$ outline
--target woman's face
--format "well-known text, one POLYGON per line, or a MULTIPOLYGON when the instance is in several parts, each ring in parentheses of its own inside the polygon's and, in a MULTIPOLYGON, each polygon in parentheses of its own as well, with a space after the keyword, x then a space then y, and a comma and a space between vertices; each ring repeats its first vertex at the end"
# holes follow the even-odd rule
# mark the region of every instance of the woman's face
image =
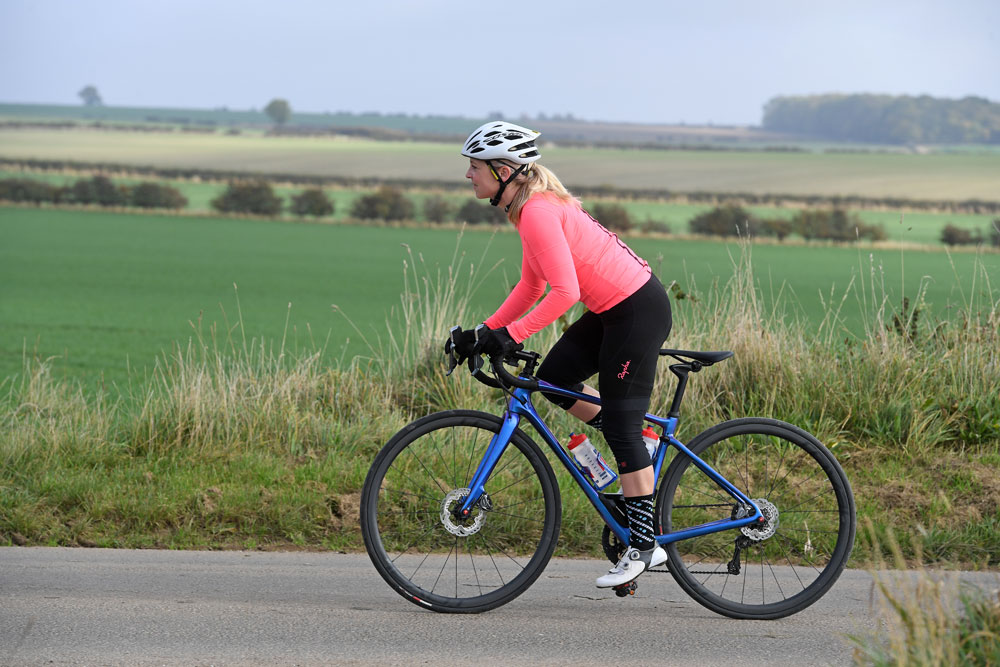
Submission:
POLYGON ((470 158, 469 163, 469 167, 466 173, 466 178, 470 180, 474 191, 475 197, 479 199, 489 199, 495 195, 499 187, 499 183, 486 162, 478 159, 470 158))

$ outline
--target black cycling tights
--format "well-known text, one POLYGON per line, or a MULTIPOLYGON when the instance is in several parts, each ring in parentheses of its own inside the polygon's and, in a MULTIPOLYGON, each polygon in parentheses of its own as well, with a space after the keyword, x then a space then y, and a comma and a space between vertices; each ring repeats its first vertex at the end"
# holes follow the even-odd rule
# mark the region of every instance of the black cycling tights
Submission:
MULTIPOLYGON (((650 466, 650 459, 641 437, 644 416, 648 410, 661 346, 669 333, 672 322, 670 304, 665 289, 655 276, 651 275, 649 281, 619 304, 600 314, 588 311, 570 326, 549 352, 537 372, 539 378, 556 385, 581 390, 585 380, 598 373, 601 401, 602 431, 617 461, 620 473, 634 472, 650 466)), ((575 400, 546 395, 549 400, 565 409, 571 408, 575 400)))

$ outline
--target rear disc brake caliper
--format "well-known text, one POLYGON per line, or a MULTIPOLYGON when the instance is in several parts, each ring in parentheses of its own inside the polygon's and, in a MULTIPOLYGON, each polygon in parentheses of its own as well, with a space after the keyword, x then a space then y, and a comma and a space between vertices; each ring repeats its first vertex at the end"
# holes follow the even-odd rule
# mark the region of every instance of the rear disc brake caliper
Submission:
MULTIPOLYGON (((732 559, 727 565, 728 574, 736 575, 740 574, 741 551, 750 547, 771 537, 775 534, 779 524, 778 511, 777 507, 769 501, 764 499, 755 499, 754 503, 759 507, 762 515, 757 522, 740 528, 741 535, 736 538, 734 546, 734 554, 732 559)), ((734 507, 732 518, 737 519, 748 517, 752 512, 752 508, 747 506, 734 507)))

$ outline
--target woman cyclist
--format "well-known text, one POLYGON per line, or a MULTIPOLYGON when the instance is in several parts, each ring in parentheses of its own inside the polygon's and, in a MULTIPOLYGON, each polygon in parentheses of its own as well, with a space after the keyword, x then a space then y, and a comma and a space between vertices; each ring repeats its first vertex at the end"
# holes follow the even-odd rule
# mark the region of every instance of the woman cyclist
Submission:
POLYGON ((671 311, 666 291, 643 259, 586 212, 551 171, 537 163, 540 155, 535 142, 540 133, 501 120, 484 124, 468 137, 461 154, 469 158, 468 178, 478 199, 489 199, 492 206, 502 206, 521 239, 523 255, 520 280, 495 313, 486 319, 477 343, 469 331, 455 344, 459 353, 507 354, 521 348, 524 340, 555 321, 579 300, 588 310, 565 331, 538 368, 537 376, 545 381, 601 397, 602 407, 582 401, 546 395, 551 401, 602 432, 617 461, 630 530, 630 546, 614 568, 596 580, 599 588, 620 586, 666 560, 666 552, 655 543, 653 521, 653 467, 640 435, 653 386, 660 347, 671 329, 671 311), (583 383, 597 373, 600 393, 583 383))

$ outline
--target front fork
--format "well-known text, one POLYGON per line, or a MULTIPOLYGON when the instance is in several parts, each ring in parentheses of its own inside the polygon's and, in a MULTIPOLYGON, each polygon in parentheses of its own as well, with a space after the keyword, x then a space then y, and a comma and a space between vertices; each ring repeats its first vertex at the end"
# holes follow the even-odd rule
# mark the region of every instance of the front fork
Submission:
POLYGON ((456 504, 452 511, 452 515, 457 519, 464 520, 469 518, 484 492, 484 486, 509 444, 514 432, 520 421, 520 414, 511 410, 505 412, 503 422, 499 431, 494 435, 489 444, 486 451, 469 484, 469 492, 462 502, 456 504))

